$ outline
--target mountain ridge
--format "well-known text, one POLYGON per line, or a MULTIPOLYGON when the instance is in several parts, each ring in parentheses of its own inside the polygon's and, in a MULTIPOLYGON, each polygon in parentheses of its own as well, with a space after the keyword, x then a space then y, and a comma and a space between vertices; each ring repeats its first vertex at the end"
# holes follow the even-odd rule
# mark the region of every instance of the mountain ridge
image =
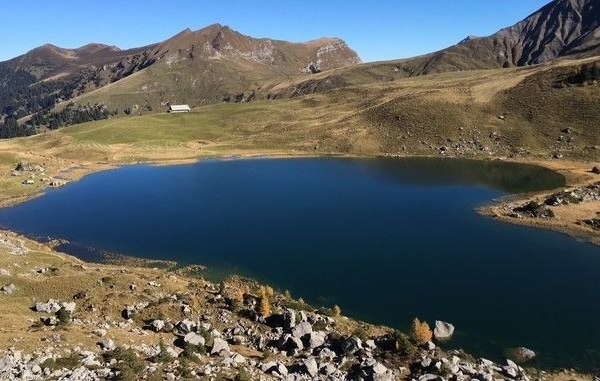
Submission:
MULTIPOLYGON (((218 102, 227 93, 244 91, 252 84, 276 78, 284 78, 305 72, 327 70, 362 62, 357 54, 340 38, 326 38, 300 43, 294 43, 266 38, 254 38, 217 23, 195 31, 188 28, 161 42, 141 47, 124 50, 101 43, 92 43, 73 49, 67 49, 51 44, 46 44, 31 50, 22 55, 0 63, 0 87, 4 96, 0 96, 0 120, 23 118, 43 110, 48 110, 61 102, 69 100, 119 81, 147 68, 156 66, 155 73, 170 71, 176 66, 178 71, 165 81, 179 81, 178 76, 192 77, 193 84, 184 86, 200 101, 218 102), (198 73, 213 73, 213 78, 198 73)), ((155 91, 169 92, 171 87, 180 87, 181 83, 169 83, 165 89, 155 91)), ((161 97, 157 102, 168 102, 177 95, 161 97)), ((148 81, 154 87, 154 81, 148 81)))
MULTIPOLYGON (((567 57, 578 58, 600 55, 600 7, 592 0, 554 0, 515 24, 486 37, 469 36, 451 47, 419 57, 360 65, 358 54, 339 38, 322 38, 302 43, 295 43, 267 38, 255 38, 242 34, 227 26, 216 23, 195 31, 188 28, 161 42, 127 50, 120 50, 104 44, 93 43, 74 49, 65 49, 48 44, 8 61, 0 62, 0 84, 6 91, 0 94, 0 119, 29 117, 41 111, 62 110, 66 104, 101 105, 113 113, 138 114, 163 109, 170 103, 186 103, 193 107, 218 102, 245 102, 257 99, 269 99, 300 96, 311 92, 324 92, 344 86, 373 84, 407 77, 455 71, 490 69, 536 65, 567 57)), ((47 126, 51 123, 45 115, 35 117, 35 126, 47 126)))

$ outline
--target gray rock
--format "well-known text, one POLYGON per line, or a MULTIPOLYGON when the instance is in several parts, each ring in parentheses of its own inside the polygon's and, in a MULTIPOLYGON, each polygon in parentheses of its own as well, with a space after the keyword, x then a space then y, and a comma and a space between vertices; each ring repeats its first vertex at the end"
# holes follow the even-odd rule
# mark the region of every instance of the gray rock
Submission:
POLYGON ((372 358, 368 358, 363 362, 362 367, 361 374, 367 379, 381 381, 393 381, 396 379, 393 373, 389 369, 379 362, 372 358))
POLYGON ((286 309, 283 313, 283 324, 284 324, 283 328, 288 331, 295 327, 296 323, 296 314, 294 310, 290 309, 286 309))
POLYGON ((285 377, 287 376, 289 372, 287 368, 284 364, 279 362, 278 364, 277 362, 276 370, 281 376, 285 377))
POLYGON ((136 310, 134 307, 128 306, 122 311, 122 313, 121 314, 123 318, 128 319, 132 319, 134 316, 136 312, 136 310))
POLYGON ((106 338, 101 341, 101 345, 103 349, 110 351, 110 350, 114 350, 116 347, 116 345, 113 340, 109 338, 106 338))
POLYGON ((434 335, 437 340, 447 340, 451 338, 454 332, 454 326, 450 323, 445 322, 436 320, 435 322, 434 335))
POLYGON ((300 311, 299 313, 301 322, 305 322, 308 321, 308 318, 305 312, 306 311, 300 311))
POLYGON ((15 285, 13 284, 9 284, 4 286, 0 289, 0 290, 6 294, 9 295, 13 294, 17 289, 15 285))
POLYGON ((155 332, 160 332, 165 327, 165 323, 163 320, 157 319, 151 322, 149 326, 151 330, 152 330, 155 332))
POLYGON ((61 308, 61 304, 57 301, 53 299, 49 299, 47 303, 38 302, 35 304, 35 308, 36 312, 52 313, 56 313, 61 308))
POLYGON ((269 361, 271 362, 262 363, 259 365, 259 369, 263 372, 266 373, 272 370, 277 367, 277 363, 273 361, 269 361))
POLYGON ((429 357, 424 357, 420 363, 421 367, 425 369, 430 367, 432 362, 432 359, 429 357))
POLYGON ((40 319, 44 325, 49 326, 54 326, 58 325, 59 321, 57 317, 53 316, 49 317, 40 319))
POLYGON ((165 322, 164 326, 162 330, 162 332, 168 333, 172 333, 175 327, 172 323, 168 322, 165 322))
POLYGON ((303 371, 313 378, 317 376, 319 371, 317 362, 314 357, 309 357, 302 362, 302 365, 303 371))
POLYGON ((72 314, 74 311, 76 307, 76 303, 74 302, 64 302, 63 301, 62 306, 68 313, 72 314))
POLYGON ((319 370, 319 373, 326 376, 329 376, 333 374, 337 371, 336 367, 332 364, 331 363, 327 363, 323 365, 322 365, 319 370))
POLYGON ((97 329, 93 332, 96 336, 100 337, 104 337, 107 333, 106 329, 97 329))
POLYGON ((187 319, 183 320, 184 321, 179 322, 177 326, 178 326, 179 330, 183 332, 184 333, 192 332, 194 329, 196 325, 191 320, 187 319))
POLYGON ((238 353, 233 353, 230 358, 232 363, 237 366, 238 365, 245 364, 247 361, 246 357, 238 353))
POLYGON ((96 357, 94 354, 91 354, 87 356, 82 360, 82 364, 86 367, 90 368, 91 367, 101 367, 102 364, 100 362, 96 357))
POLYGON ((293 336, 290 334, 283 334, 278 341, 278 349, 285 351, 290 351, 296 349, 301 351, 305 348, 301 339, 293 336))
POLYGON ((509 359, 506 359, 507 367, 513 368, 514 369, 518 371, 519 371, 519 366, 513 361, 509 359))
POLYGON ((376 344, 374 340, 370 339, 365 341, 364 345, 367 349, 372 350, 376 349, 376 344))
POLYGON ((320 359, 325 360, 332 361, 335 357, 336 359, 336 353, 332 350, 328 348, 321 348, 317 353, 317 355, 320 359))
POLYGON ((362 349, 362 340, 356 336, 352 336, 342 344, 342 350, 346 353, 354 353, 362 349))
POLYGON ((310 334, 312 331, 312 326, 309 322, 305 321, 304 321, 292 328, 292 335, 297 338, 301 339, 305 336, 310 334))
POLYGON ((186 343, 197 346, 201 346, 205 345, 205 341, 204 337, 198 334, 193 332, 189 332, 184 336, 183 341, 186 343))
POLYGON ((530 360, 536 357, 536 353, 532 350, 524 347, 520 347, 518 348, 517 349, 517 355, 525 361, 530 360))
POLYGON ((327 335, 325 332, 318 331, 314 331, 309 334, 309 348, 314 349, 322 346, 325 344, 327 335))
POLYGON ((210 354, 213 355, 219 355, 226 354, 230 353, 230 351, 228 343, 224 340, 220 338, 216 337, 215 337, 213 341, 213 346, 212 346, 210 354))
POLYGON ((518 370, 509 366, 506 366, 502 368, 502 369, 505 374, 506 375, 512 378, 516 378, 518 374, 518 370))
POLYGON ((434 374, 426 373, 428 374, 421 375, 418 380, 419 381, 443 381, 443 379, 441 376, 434 374))

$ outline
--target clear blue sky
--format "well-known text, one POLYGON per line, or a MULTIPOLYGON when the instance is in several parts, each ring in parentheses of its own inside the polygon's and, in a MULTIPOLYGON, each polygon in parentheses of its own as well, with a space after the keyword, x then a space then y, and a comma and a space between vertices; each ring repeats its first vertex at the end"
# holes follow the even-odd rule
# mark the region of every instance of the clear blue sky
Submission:
POLYGON ((551 0, 352 0, 310 1, 284 0, 168 1, 147 0, 113 1, 21 0, 7 2, 2 6, 0 54, 0 62, 20 55, 33 48, 48 43, 67 48, 75 48, 91 42, 98 42, 117 46, 123 49, 141 46, 164 40, 188 27, 195 30, 214 23, 228 25, 239 32, 255 37, 266 37, 297 42, 324 37, 341 37, 355 50, 365 62, 409 57, 441 49, 456 43, 468 35, 485 36, 511 25, 532 13, 551 0))

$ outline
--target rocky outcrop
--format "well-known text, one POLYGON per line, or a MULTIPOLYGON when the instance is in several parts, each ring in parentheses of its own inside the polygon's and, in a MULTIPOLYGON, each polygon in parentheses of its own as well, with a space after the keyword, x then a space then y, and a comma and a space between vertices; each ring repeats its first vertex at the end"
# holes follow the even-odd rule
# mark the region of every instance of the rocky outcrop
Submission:
POLYGON ((511 217, 518 218, 528 217, 531 218, 550 219, 555 217, 554 213, 547 205, 541 204, 535 201, 531 201, 526 204, 512 209, 511 217))

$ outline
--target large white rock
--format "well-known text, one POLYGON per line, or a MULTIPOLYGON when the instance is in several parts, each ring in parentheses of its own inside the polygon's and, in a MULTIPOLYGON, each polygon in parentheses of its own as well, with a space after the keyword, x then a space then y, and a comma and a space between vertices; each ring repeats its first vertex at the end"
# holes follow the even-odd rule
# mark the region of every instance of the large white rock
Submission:
POLYGON ((150 324, 150 328, 155 332, 160 332, 165 327, 165 323, 163 320, 157 319, 155 320, 153 320, 150 324))
POLYGON ((447 340, 451 338, 454 332, 454 327, 455 326, 450 323, 445 322, 436 320, 435 322, 434 335, 436 339, 441 340, 447 340))
POLYGON ((304 321, 292 328, 292 334, 294 337, 302 339, 305 335, 309 335, 312 331, 312 325, 308 322, 304 321))
POLYGON ((230 351, 228 343, 224 340, 220 338, 216 337, 213 341, 213 346, 210 353, 212 355, 217 355, 225 353, 226 354, 230 353, 230 351))
POLYGON ((198 334, 193 332, 190 332, 185 335, 183 339, 185 343, 186 343, 197 346, 202 346, 206 343, 204 337, 198 334))

